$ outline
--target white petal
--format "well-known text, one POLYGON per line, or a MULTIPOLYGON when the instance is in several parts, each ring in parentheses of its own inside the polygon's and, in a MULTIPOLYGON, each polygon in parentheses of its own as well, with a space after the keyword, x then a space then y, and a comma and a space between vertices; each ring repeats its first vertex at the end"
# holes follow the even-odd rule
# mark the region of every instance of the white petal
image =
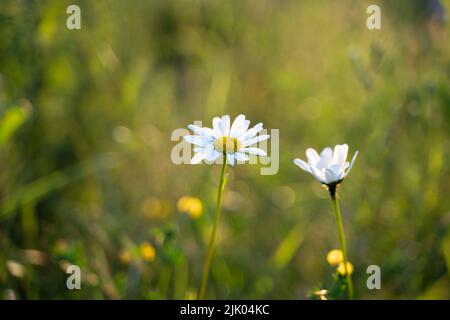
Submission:
POLYGON ((218 152, 216 151, 211 161, 214 161, 220 157, 224 156, 223 155, 223 154, 222 152, 218 152))
POLYGON ((339 180, 335 173, 332 169, 328 168, 325 169, 325 174, 326 182, 327 184, 338 181, 339 180))
POLYGON ((236 160, 241 161, 248 161, 249 159, 248 155, 244 154, 246 153, 239 152, 235 152, 237 153, 234 153, 236 160))
POLYGON ((192 158, 190 163, 193 164, 197 164, 201 162, 202 160, 206 158, 206 154, 202 152, 198 152, 200 153, 196 153, 192 158))
POLYGON ((248 153, 260 156, 267 156, 267 153, 263 150, 258 148, 252 147, 248 147, 250 148, 241 148, 239 151, 248 153))
POLYGON ((353 157, 349 167, 348 168, 344 174, 344 177, 346 177, 349 173, 359 153, 359 151, 356 151, 353 157))
POLYGON ((323 171, 317 169, 316 167, 310 166, 311 170, 311 172, 316 179, 320 182, 322 183, 326 183, 325 173, 324 175, 323 171))
POLYGON ((246 132, 248 129, 250 125, 250 120, 246 120, 245 119, 244 124, 242 128, 243 129, 239 131, 241 132, 236 133, 236 135, 240 135, 239 136, 246 132))
POLYGON ((212 121, 213 128, 216 138, 218 138, 222 136, 224 134, 222 134, 220 125, 221 123, 221 119, 218 117, 214 117, 212 121))
POLYGON ((229 115, 224 115, 223 117, 222 115, 221 121, 219 124, 219 126, 221 130, 223 136, 228 136, 230 131, 230 119, 229 115))
POLYGON ((344 171, 344 167, 338 164, 332 164, 326 169, 332 171, 335 179, 336 179, 335 181, 341 180, 343 177, 344 171))
POLYGON ((333 163, 340 164, 338 165, 342 166, 345 164, 348 152, 348 145, 346 144, 342 144, 344 145, 336 145, 334 149, 333 156, 333 163))
POLYGON ((205 147, 194 147, 193 151, 196 153, 200 152, 204 153, 205 151, 205 147))
POLYGON ((306 154, 308 162, 311 166, 315 166, 320 159, 320 157, 316 150, 312 148, 308 148, 306 151, 306 154))
POLYGON ((329 147, 327 147, 323 149, 320 155, 321 158, 326 158, 330 159, 332 156, 333 152, 331 148, 329 147))
POLYGON ((206 160, 210 161, 214 161, 218 158, 223 155, 223 153, 216 151, 218 150, 213 149, 206 153, 206 160))
POLYGON ((300 159, 296 158, 293 162, 298 166, 305 171, 310 172, 311 174, 311 170, 309 165, 304 161, 300 159))
POLYGON ((209 161, 213 158, 213 155, 215 150, 213 145, 212 144, 205 147, 203 152, 204 152, 206 156, 205 159, 209 161))
POLYGON ((230 165, 233 166, 234 166, 235 162, 235 158, 233 154, 227 153, 227 160, 228 160, 230 165))
POLYGON ((230 136, 233 137, 237 137, 243 134, 247 130, 250 123, 250 121, 245 119, 245 115, 241 114, 242 115, 237 116, 232 125, 230 131, 230 136))
POLYGON ((242 124, 245 119, 245 115, 241 114, 236 117, 231 126, 230 132, 230 136, 234 136, 233 134, 242 124))
POLYGON ((207 136, 189 135, 185 136, 184 137, 184 138, 187 142, 201 147, 205 147, 208 145, 213 143, 214 139, 213 137, 207 136))
POLYGON ((316 163, 316 167, 319 169, 327 168, 329 165, 332 159, 333 152, 331 148, 328 147, 323 149, 320 155, 320 160, 316 163))
POLYGON ((241 134, 238 138, 240 141, 244 141, 253 137, 254 136, 263 129, 263 125, 262 123, 258 123, 253 127, 245 132, 246 133, 241 134))
POLYGON ((257 136, 251 139, 247 140, 243 142, 243 146, 248 146, 252 145, 261 141, 264 141, 270 138, 270 135, 266 135, 268 134, 264 135, 257 136))
POLYGON ((188 125, 188 128, 192 130, 195 133, 201 136, 214 136, 215 138, 215 134, 213 130, 207 127, 201 127, 194 125, 188 125))

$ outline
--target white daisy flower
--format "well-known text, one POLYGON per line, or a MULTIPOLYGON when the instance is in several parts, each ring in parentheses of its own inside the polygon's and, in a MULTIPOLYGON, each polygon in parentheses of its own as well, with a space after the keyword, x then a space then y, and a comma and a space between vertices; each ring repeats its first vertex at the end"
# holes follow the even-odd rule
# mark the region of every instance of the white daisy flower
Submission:
POLYGON ((230 126, 230 115, 225 115, 220 118, 214 117, 212 123, 213 128, 203 127, 192 125, 188 126, 196 135, 189 135, 184 137, 186 141, 196 146, 194 149, 195 154, 191 160, 191 164, 196 164, 205 159, 208 161, 214 161, 218 158, 225 155, 232 166, 238 161, 245 161, 249 160, 249 154, 253 154, 259 156, 267 156, 265 151, 256 147, 250 147, 259 142, 269 139, 271 135, 257 135, 263 128, 263 124, 259 123, 249 129, 250 121, 245 119, 245 115, 241 114, 235 119, 230 126))
POLYGON ((348 152, 348 147, 347 143, 342 145, 337 145, 334 147, 334 151, 329 147, 324 148, 319 156, 315 149, 309 148, 306 150, 306 154, 308 161, 307 163, 299 158, 295 159, 294 163, 302 169, 310 173, 320 182, 325 185, 338 184, 348 175, 355 161, 359 151, 356 151, 350 163, 346 161, 348 152))

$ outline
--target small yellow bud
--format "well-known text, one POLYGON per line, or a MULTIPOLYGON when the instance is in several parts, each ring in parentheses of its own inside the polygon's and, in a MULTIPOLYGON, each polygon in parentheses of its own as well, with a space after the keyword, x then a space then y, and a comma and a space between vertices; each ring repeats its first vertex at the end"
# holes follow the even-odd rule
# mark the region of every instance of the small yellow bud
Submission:
POLYGON ((333 266, 336 265, 338 265, 343 262, 343 254, 341 250, 337 249, 332 249, 334 250, 329 251, 326 258, 328 263, 333 266))
POLYGON ((203 206, 201 200, 195 197, 185 196, 183 196, 178 200, 177 205, 178 211, 187 213, 190 217, 195 219, 201 216, 201 215, 203 211, 203 206))
MULTIPOLYGON (((344 262, 340 263, 337 269, 337 270, 342 276, 346 275, 346 272, 344 262)), ((347 262, 347 272, 348 270, 349 274, 352 274, 354 269, 353 265, 349 262, 347 262)))
POLYGON ((141 205, 141 210, 144 216, 149 219, 162 219, 166 217, 167 215, 167 211, 165 207, 166 207, 164 202, 154 197, 150 197, 145 199, 141 205))
POLYGON ((155 260, 156 254, 156 252, 154 248, 149 242, 145 241, 141 243, 140 248, 140 253, 143 259, 150 262, 151 261, 155 260))
POLYGON ((126 265, 130 263, 131 261, 131 255, 129 251, 125 249, 122 249, 119 255, 119 259, 121 262, 122 263, 126 265))

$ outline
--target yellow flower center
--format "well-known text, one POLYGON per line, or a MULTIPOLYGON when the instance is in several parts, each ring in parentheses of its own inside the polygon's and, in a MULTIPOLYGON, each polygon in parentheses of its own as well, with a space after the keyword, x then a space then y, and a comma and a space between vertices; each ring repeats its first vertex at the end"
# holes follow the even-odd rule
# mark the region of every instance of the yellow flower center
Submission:
POLYGON ((241 148, 241 144, 239 140, 235 137, 223 136, 224 137, 217 138, 214 143, 214 147, 217 151, 225 153, 226 152, 236 152, 241 148))

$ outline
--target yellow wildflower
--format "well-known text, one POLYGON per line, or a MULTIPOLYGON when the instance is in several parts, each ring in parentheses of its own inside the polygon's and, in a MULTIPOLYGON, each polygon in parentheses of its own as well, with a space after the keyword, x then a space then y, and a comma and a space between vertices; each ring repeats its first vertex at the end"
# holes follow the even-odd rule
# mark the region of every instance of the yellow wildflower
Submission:
POLYGON ((141 243, 140 248, 140 253, 143 259, 150 262, 150 261, 154 261, 156 256, 156 251, 155 249, 149 242, 145 241, 141 243))
POLYGON ((202 214, 203 210, 203 206, 201 201, 199 198, 188 196, 183 196, 178 200, 177 205, 178 211, 187 213, 191 218, 197 218, 202 214))
POLYGON ((341 250, 337 249, 332 249, 334 250, 329 251, 326 258, 328 263, 333 266, 338 265, 343 262, 343 254, 341 250))
MULTIPOLYGON (((346 275, 346 272, 344 262, 340 263, 337 269, 338 272, 342 275, 346 275)), ((352 274, 354 269, 353 265, 349 262, 347 262, 347 272, 348 270, 349 274, 352 274)))
POLYGON ((130 263, 131 261, 131 255, 129 251, 125 249, 121 250, 121 251, 119 255, 120 262, 126 265, 130 263))

